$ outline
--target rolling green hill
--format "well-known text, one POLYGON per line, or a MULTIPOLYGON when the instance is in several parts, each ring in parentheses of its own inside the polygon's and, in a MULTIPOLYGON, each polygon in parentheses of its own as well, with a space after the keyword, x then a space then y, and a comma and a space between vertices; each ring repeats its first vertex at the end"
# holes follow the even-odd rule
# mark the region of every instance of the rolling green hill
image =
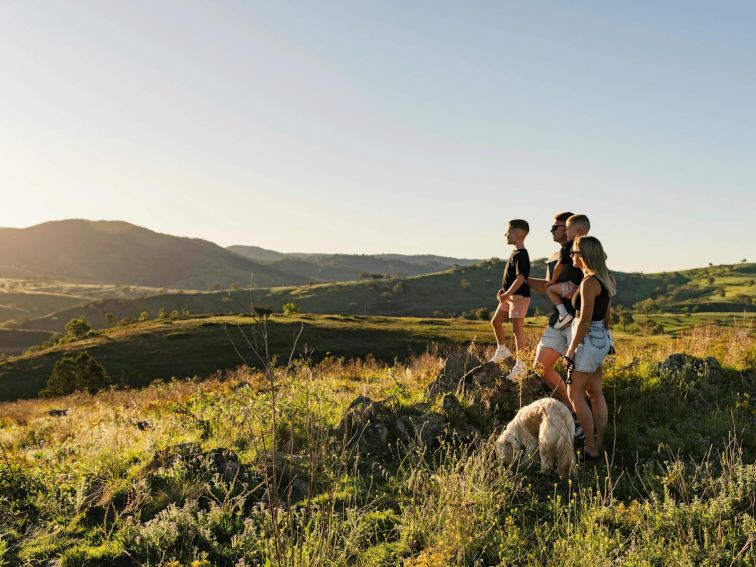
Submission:
POLYGON ((44 331, 36 331, 5 329, 0 329, 0 354, 11 355, 16 355, 21 353, 30 347, 43 343, 51 338, 52 333, 44 331))
MULTIPOLYGON (((100 328, 108 324, 107 314, 112 313, 114 322, 126 317, 136 319, 145 311, 150 318, 156 318, 160 309, 169 312, 175 310, 181 315, 186 308, 192 314, 227 313, 246 313, 253 306, 270 307, 279 312, 285 303, 295 303, 300 311, 311 313, 339 313, 364 315, 438 317, 465 312, 485 306, 495 308, 496 303, 495 294, 500 282, 503 263, 499 261, 486 261, 474 266, 459 268, 440 273, 403 279, 389 279, 321 284, 294 287, 266 288, 208 293, 184 293, 164 294, 133 300, 104 300, 61 311, 51 316, 29 321, 23 328, 41 330, 62 331, 66 321, 83 316, 93 327, 100 328)), ((544 296, 534 297, 534 304, 544 310, 549 307, 544 296)), ((541 263, 534 267, 534 273, 542 275, 544 269, 538 270, 541 263)))
POLYGON ((207 241, 161 234, 121 221, 64 220, 45 223, 24 229, 0 228, 0 277, 33 277, 46 276, 70 281, 126 284, 187 289, 209 289, 217 284, 224 288, 234 282, 248 283, 253 273, 255 285, 274 285, 304 283, 307 279, 250 260, 207 241))
POLYGON ((756 295, 756 263, 741 263, 730 265, 720 265, 681 271, 650 274, 617 274, 618 296, 612 303, 628 306, 636 305, 639 310, 652 312, 739 311, 751 311, 753 307, 753 300, 756 295))
MULTIPOLYGON (((55 362, 65 353, 87 350, 108 372, 116 384, 142 387, 154 380, 176 377, 206 376, 218 370, 234 368, 242 364, 237 348, 251 366, 258 362, 246 341, 253 340, 252 319, 248 317, 200 317, 178 320, 151 321, 107 330, 94 337, 33 352, 0 364, 0 400, 34 397, 45 385, 55 362)), ((268 340, 271 353, 282 359, 288 358, 301 327, 295 355, 302 355, 306 347, 312 360, 320 360, 328 353, 339 356, 362 357, 370 354, 387 361, 426 351, 431 343, 469 342, 489 332, 487 324, 477 321, 405 318, 401 319, 303 315, 298 317, 274 317, 268 324, 268 340)))
MULTIPOLYGON (((158 379, 208 376, 213 373, 237 367, 245 361, 252 367, 260 363, 248 343, 260 342, 254 318, 248 316, 228 315, 165 319, 133 323, 102 330, 90 338, 43 347, 35 347, 18 356, 0 358, 0 400, 34 397, 45 385, 56 361, 66 354, 86 350, 105 367, 116 385, 140 387, 158 379)), ((454 344, 474 342, 484 345, 492 343, 492 333, 488 321, 453 318, 377 317, 302 314, 293 316, 273 316, 267 326, 270 354, 283 363, 293 354, 297 358, 306 352, 309 359, 317 361, 330 354, 347 358, 364 358, 369 354, 382 361, 392 361, 454 344)), ((614 329, 622 351, 634 350, 639 340, 645 345, 669 344, 669 338, 698 326, 737 327, 750 330, 752 321, 735 314, 731 317, 724 313, 699 313, 684 315, 656 314, 640 316, 638 323, 624 330, 621 325, 614 329), (661 336, 644 336, 641 328, 646 322, 661 323, 669 334, 661 336)), ((0 340, 24 347, 49 338, 44 332, 0 330, 0 340)), ((546 316, 526 319, 526 331, 534 345, 546 322, 546 316)))
MULTIPOLYGON (((453 269, 440 273, 403 279, 389 279, 206 293, 169 293, 133 299, 106 299, 60 311, 52 315, 32 320, 24 324, 24 328, 62 332, 66 321, 83 316, 94 328, 101 328, 125 318, 137 319, 143 312, 150 318, 157 318, 159 311, 198 314, 249 312, 251 306, 269 307, 279 312, 285 303, 294 303, 301 312, 393 316, 440 317, 463 314, 482 307, 492 310, 496 307, 495 293, 500 283, 503 261, 489 260, 472 266, 453 269)), ((756 265, 751 263, 657 274, 639 274, 617 273, 618 294, 612 303, 616 306, 634 307, 637 312, 739 312, 752 310, 751 298, 756 294, 756 265)), ((534 293, 530 313, 548 312, 551 308, 545 296, 534 293)), ((533 276, 542 278, 544 271, 543 261, 533 262, 533 276)))
POLYGON ((0 288, 0 323, 13 319, 22 320, 41 317, 73 306, 90 302, 90 298, 72 295, 26 291, 7 291, 0 288))

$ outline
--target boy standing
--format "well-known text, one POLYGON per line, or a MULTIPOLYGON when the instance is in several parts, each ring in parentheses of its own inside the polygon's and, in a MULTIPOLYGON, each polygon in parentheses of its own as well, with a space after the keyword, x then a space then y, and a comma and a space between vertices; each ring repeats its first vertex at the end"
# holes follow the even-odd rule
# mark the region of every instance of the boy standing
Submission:
MULTIPOLYGON (((530 271, 530 262, 528 253, 524 246, 524 241, 529 232, 529 224, 524 220, 516 219, 509 222, 506 234, 507 244, 512 245, 514 249, 507 262, 503 276, 502 288, 498 291, 497 296, 499 303, 491 322, 497 342, 497 348, 491 360, 497 362, 513 356, 504 344, 504 332, 503 323, 508 317, 511 321, 515 340, 516 352, 525 349, 524 321, 530 301, 530 288, 527 281, 530 271)), ((507 378, 512 380, 526 373, 525 364, 519 358, 507 378)))
POLYGON ((553 272, 549 283, 546 288, 546 294, 557 309, 559 314, 558 320, 552 325, 554 329, 561 330, 569 326, 575 316, 564 303, 563 298, 569 299, 573 296, 583 277, 582 272, 574 268, 570 254, 573 242, 576 237, 587 235, 590 230, 590 223, 587 215, 571 215, 566 222, 566 233, 567 241, 560 250, 560 259, 553 272), (561 277, 566 270, 568 278, 561 277))

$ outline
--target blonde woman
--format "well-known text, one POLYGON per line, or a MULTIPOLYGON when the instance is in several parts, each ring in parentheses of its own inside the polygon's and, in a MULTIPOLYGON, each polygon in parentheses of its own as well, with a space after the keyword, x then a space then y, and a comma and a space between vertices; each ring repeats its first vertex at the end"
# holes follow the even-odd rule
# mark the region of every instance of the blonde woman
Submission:
POLYGON ((606 255, 599 240, 589 235, 575 238, 571 254, 574 266, 582 270, 584 276, 572 300, 576 313, 572 326, 572 338, 565 354, 568 365, 568 395, 574 411, 585 434, 584 452, 587 458, 599 458, 603 449, 604 435, 608 419, 608 410, 602 390, 602 364, 610 348, 610 337, 608 333, 609 305, 610 299, 616 292, 615 284, 606 266, 606 255), (591 401, 591 407, 586 402, 586 393, 591 401))

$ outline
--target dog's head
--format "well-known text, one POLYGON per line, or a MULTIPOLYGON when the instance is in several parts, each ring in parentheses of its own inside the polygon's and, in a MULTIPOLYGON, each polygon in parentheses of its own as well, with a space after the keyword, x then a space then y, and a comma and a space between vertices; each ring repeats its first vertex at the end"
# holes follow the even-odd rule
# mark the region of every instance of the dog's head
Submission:
POLYGON ((496 441, 496 449, 497 453, 502 459, 505 465, 509 465, 513 463, 522 451, 522 445, 516 437, 510 432, 505 430, 496 441))

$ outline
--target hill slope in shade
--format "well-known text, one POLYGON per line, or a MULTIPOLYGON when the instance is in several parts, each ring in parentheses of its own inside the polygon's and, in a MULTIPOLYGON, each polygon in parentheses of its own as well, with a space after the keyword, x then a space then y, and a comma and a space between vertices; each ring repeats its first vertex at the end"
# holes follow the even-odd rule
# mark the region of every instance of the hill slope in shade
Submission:
POLYGON ((257 285, 274 285, 304 283, 308 280, 253 261, 207 241, 162 234, 121 221, 64 220, 49 222, 23 229, 0 228, 0 277, 35 277, 44 276, 82 282, 133 284, 156 287, 172 287, 184 289, 208 289, 217 284, 225 288, 233 282, 248 283, 252 274, 257 285))

